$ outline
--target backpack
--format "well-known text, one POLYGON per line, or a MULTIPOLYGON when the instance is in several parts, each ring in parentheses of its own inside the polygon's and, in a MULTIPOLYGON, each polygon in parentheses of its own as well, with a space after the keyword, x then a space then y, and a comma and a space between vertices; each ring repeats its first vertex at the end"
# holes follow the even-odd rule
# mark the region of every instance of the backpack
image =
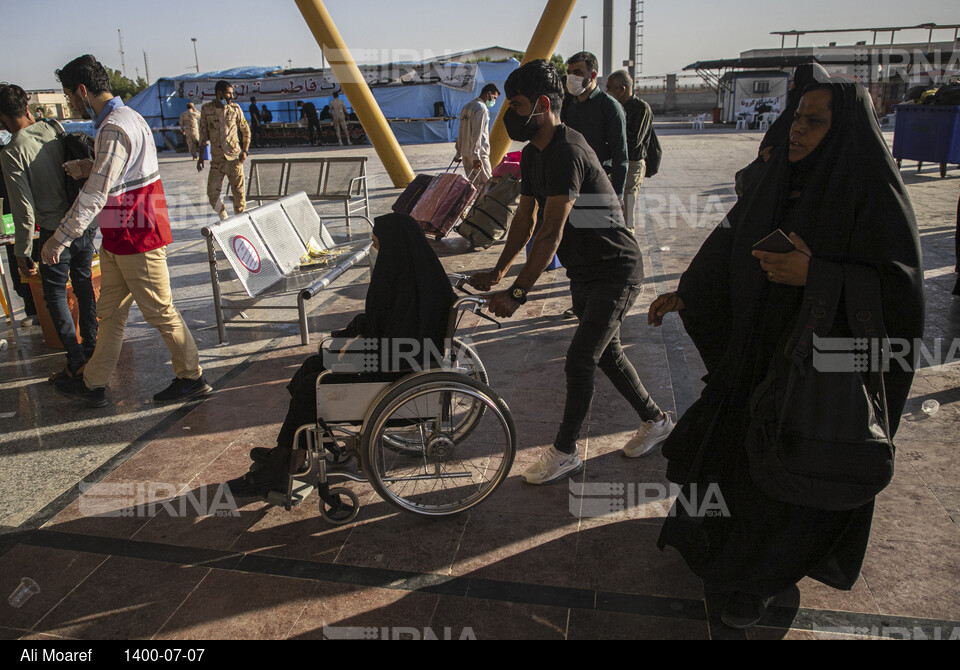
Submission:
MULTIPOLYGON (((62 125, 55 120, 44 120, 53 128, 64 147, 64 162, 86 159, 93 160, 95 156, 95 144, 94 139, 83 133, 66 133, 62 125)), ((72 205, 80 193, 87 179, 75 179, 64 172, 64 181, 68 202, 72 205)))
POLYGON ((650 138, 648 143, 645 161, 645 177, 651 177, 657 174, 661 165, 662 155, 662 147, 652 126, 650 132, 650 138))

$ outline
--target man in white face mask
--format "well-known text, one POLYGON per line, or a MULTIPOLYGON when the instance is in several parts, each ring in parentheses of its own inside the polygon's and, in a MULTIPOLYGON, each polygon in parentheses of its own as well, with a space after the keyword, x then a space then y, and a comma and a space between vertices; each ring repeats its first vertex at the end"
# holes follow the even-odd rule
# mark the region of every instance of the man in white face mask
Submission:
POLYGON ((598 86, 598 61, 591 52, 580 52, 570 57, 567 63, 566 89, 575 98, 568 98, 561 112, 561 119, 563 123, 581 133, 594 151, 609 177, 616 194, 622 198, 628 167, 628 156, 625 115, 621 106, 598 86))
POLYGON ((459 119, 460 125, 456 143, 457 159, 464 160, 464 169, 469 179, 477 178, 476 185, 479 189, 492 177, 492 170, 490 159, 489 130, 489 109, 494 107, 500 94, 499 88, 493 83, 485 85, 479 96, 462 108, 459 119))

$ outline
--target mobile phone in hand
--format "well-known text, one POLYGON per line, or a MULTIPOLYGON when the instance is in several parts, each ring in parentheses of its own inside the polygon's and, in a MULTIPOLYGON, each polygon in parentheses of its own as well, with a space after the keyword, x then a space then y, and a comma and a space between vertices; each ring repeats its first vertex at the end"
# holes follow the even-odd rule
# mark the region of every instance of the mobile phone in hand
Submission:
POLYGON ((788 253, 797 249, 795 245, 785 233, 781 229, 777 229, 770 234, 759 241, 753 247, 754 250, 765 252, 780 253, 788 253))

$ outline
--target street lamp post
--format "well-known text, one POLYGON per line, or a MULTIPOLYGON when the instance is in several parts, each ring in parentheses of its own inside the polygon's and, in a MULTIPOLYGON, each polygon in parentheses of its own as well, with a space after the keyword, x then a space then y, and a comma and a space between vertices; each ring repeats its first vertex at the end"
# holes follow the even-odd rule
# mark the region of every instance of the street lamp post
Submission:
POLYGON ((580 17, 582 21, 582 51, 585 51, 585 30, 587 15, 584 15, 580 17))
POLYGON ((191 42, 192 41, 195 54, 195 60, 196 70, 198 74, 200 71, 198 60, 197 51, 197 38, 194 37, 195 38, 191 38, 191 42))

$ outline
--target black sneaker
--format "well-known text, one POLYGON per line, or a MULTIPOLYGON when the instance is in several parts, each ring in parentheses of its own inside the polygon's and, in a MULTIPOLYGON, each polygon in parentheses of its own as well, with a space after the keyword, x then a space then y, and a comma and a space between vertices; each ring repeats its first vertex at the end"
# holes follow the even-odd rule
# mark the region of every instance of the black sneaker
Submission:
POLYGON ((236 497, 263 497, 272 491, 286 491, 289 477, 288 468, 282 463, 268 463, 256 470, 248 472, 241 476, 226 483, 230 490, 232 495, 236 497))
POLYGON ((62 377, 58 375, 54 380, 54 388, 60 394, 71 399, 84 401, 88 407, 100 408, 106 406, 105 390, 103 387, 92 389, 88 388, 85 384, 82 376, 66 377, 62 377))
POLYGON ((154 403, 159 404, 166 404, 179 402, 194 398, 202 397, 210 394, 214 391, 211 386, 207 384, 203 375, 195 380, 176 378, 167 388, 153 396, 154 403))
POLYGON ((768 607, 774 598, 770 597, 766 598, 758 595, 741 592, 735 592, 730 595, 721 612, 721 621, 729 627, 740 630, 751 628, 761 621, 765 615, 768 607))

